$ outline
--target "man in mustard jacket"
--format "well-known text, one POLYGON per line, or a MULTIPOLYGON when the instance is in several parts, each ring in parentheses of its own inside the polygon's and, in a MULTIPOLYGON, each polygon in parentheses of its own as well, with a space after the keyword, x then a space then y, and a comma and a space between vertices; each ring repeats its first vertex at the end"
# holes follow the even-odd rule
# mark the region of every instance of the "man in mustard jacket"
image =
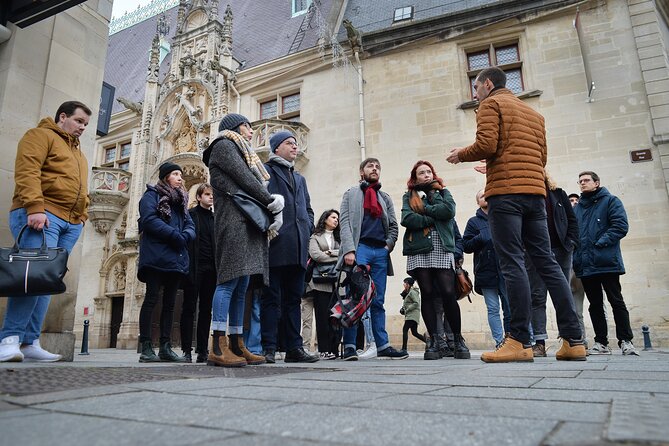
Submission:
MULTIPOLYGON (((9 227, 15 239, 23 227, 29 226, 20 239, 20 247, 31 248, 41 246, 43 231, 48 247, 64 247, 69 253, 78 239, 87 216, 89 201, 87 188, 88 178, 88 163, 79 146, 79 138, 88 124, 92 112, 86 105, 75 101, 69 101, 60 105, 54 119, 48 117, 41 120, 36 128, 28 130, 19 143, 15 163, 15 187, 12 205, 9 215, 9 227)), ((41 348, 39 340, 42 325, 46 315, 51 295, 27 297, 9 297, 3 325, 0 331, 0 362, 30 360, 42 362, 53 362, 61 359, 61 355, 51 353, 41 348)))
POLYGON ((551 251, 545 204, 546 193, 544 168, 548 157, 544 117, 524 103, 506 88, 506 75, 500 68, 492 67, 481 71, 475 80, 476 97, 480 102, 477 117, 476 141, 468 147, 453 149, 446 160, 451 163, 486 160, 486 180, 485 197, 489 205, 488 217, 491 234, 507 289, 511 312, 510 335, 504 339, 503 345, 494 352, 483 353, 481 359, 486 362, 533 362, 533 355, 530 343, 531 298, 529 281, 524 261, 524 250, 528 254, 551 295, 555 307, 560 337, 564 340, 562 346, 556 354, 557 360, 586 360, 586 353, 568 282, 551 251))

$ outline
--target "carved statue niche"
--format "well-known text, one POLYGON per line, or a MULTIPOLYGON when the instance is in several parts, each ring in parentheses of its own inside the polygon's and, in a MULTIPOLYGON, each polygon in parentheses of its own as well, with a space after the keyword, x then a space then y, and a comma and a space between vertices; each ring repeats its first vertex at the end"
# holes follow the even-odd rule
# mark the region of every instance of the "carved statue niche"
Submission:
POLYGON ((125 290, 126 282, 126 264, 125 259, 116 263, 112 269, 109 276, 108 281, 108 286, 107 292, 116 292, 125 290))
POLYGON ((176 137, 174 144, 174 150, 175 154, 197 151, 196 136, 196 130, 192 127, 188 121, 186 121, 181 129, 179 133, 176 137))

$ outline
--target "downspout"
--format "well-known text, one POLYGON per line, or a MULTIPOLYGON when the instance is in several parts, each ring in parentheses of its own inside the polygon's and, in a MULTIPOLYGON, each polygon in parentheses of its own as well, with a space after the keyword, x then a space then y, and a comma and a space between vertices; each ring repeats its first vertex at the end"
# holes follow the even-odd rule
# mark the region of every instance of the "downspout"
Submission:
POLYGON ((234 85, 234 82, 232 81, 228 78, 228 84, 229 88, 233 91, 237 98, 237 100, 236 113, 240 114, 241 106, 241 98, 240 93, 239 93, 234 85))
POLYGON ((357 64, 358 82, 359 111, 360 139, 360 149, 361 161, 366 160, 365 128, 364 107, 364 99, 363 86, 364 82, 361 62, 359 56, 359 49, 356 48, 354 55, 357 64))

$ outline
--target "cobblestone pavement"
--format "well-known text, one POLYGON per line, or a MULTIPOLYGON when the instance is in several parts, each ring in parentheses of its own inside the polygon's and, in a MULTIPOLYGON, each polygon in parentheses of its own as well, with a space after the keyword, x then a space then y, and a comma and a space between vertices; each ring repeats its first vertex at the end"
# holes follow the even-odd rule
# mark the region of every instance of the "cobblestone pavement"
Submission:
POLYGON ((372 360, 353 362, 327 361, 306 365, 275 364, 237 369, 212 368, 198 364, 139 364, 134 351, 94 350, 89 357, 75 356, 75 362, 50 364, 20 363, 0 364, 0 445, 174 445, 199 444, 264 445, 286 444, 411 445, 445 444, 462 445, 592 445, 669 444, 669 352, 642 352, 640 357, 592 356, 585 362, 558 362, 553 358, 539 358, 532 364, 483 364, 476 352, 471 360, 424 361, 417 352, 405 361, 372 360))

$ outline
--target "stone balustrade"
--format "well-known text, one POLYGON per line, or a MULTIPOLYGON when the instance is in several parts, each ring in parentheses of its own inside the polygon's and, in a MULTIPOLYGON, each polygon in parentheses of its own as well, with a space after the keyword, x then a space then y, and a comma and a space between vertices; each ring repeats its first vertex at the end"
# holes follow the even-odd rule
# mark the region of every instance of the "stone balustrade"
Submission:
POLYGON ((132 174, 126 170, 114 168, 109 168, 93 167, 90 188, 90 197, 91 201, 89 209, 89 217, 96 230, 101 233, 106 234, 123 211, 125 206, 129 200, 130 179, 132 174))
POLYGON ((298 170, 308 163, 309 160, 307 155, 309 146, 309 128, 304 124, 300 122, 282 120, 278 119, 262 119, 253 122, 251 126, 254 133, 251 144, 263 161, 267 160, 270 151, 269 140, 271 135, 280 131, 287 130, 295 134, 299 149, 298 156, 295 162, 298 170))

